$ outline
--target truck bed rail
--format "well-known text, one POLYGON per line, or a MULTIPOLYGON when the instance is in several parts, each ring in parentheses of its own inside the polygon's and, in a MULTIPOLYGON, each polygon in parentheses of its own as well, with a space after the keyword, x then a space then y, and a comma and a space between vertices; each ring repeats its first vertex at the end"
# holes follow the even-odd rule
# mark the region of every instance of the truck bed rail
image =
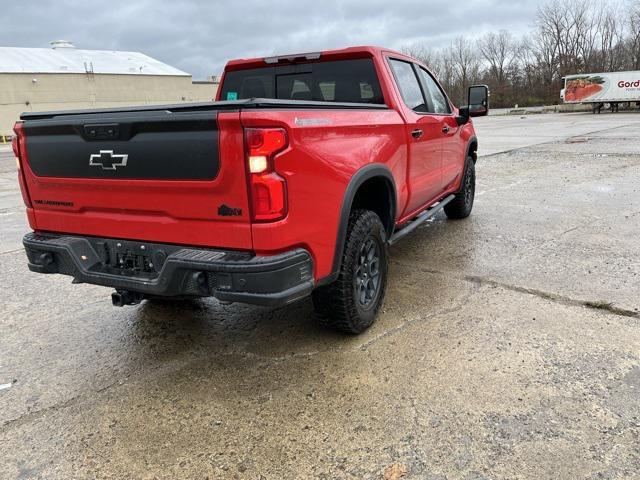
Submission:
POLYGON ((333 102, 258 98, 240 100, 177 104, 145 106, 139 106, 119 108, 91 109, 71 110, 40 112, 25 112, 21 114, 21 120, 40 120, 71 116, 116 113, 166 111, 175 113, 205 111, 213 110, 218 111, 224 110, 233 111, 244 109, 319 109, 342 110, 346 109, 363 110, 385 110, 390 108, 384 104, 362 103, 333 102))

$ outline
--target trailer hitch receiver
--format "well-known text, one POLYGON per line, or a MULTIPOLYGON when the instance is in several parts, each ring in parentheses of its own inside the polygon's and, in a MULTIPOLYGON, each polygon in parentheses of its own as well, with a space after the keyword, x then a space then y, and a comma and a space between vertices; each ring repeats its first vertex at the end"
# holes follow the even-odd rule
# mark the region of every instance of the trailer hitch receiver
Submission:
POLYGON ((140 303, 144 298, 144 294, 138 292, 134 292, 126 290, 117 290, 112 293, 112 302, 114 306, 121 307, 127 305, 136 305, 140 303))

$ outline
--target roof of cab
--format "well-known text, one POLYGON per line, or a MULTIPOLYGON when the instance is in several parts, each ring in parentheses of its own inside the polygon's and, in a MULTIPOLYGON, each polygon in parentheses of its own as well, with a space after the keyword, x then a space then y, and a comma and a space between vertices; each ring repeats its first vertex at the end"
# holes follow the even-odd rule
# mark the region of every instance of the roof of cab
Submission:
POLYGON ((405 56, 402 54, 389 49, 376 46, 355 46, 346 48, 281 55, 272 55, 265 57, 261 57, 241 59, 233 59, 226 63, 225 70, 237 70, 249 68, 259 68, 278 63, 278 59, 285 61, 290 61, 294 59, 304 59, 308 61, 320 61, 328 58, 337 60, 342 59, 368 57, 372 57, 380 55, 384 52, 405 56))

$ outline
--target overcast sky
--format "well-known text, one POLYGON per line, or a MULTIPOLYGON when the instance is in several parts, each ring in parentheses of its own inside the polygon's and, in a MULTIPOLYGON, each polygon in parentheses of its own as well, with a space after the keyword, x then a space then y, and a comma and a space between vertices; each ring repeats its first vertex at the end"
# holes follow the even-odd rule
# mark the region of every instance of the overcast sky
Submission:
POLYGON ((0 46, 48 47, 51 40, 62 39, 72 41, 77 48, 139 51, 192 74, 196 80, 220 73, 226 61, 231 58, 273 55, 368 44, 397 48, 416 43, 436 48, 448 45, 452 38, 461 35, 476 36, 491 30, 507 29, 518 35, 529 30, 536 8, 542 1, 514 0, 470 0, 457 2, 424 0, 407 1, 379 0, 343 2, 330 0, 306 1, 284 0, 264 1, 252 0, 226 1, 102 0, 60 0, 50 1, 28 0, 19 1, 0 0, 0 46))

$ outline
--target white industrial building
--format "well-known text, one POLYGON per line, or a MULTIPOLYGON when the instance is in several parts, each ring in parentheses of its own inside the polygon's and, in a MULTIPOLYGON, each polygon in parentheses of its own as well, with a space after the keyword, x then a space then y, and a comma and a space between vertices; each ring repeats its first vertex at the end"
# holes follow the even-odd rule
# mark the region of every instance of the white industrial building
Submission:
POLYGON ((154 104, 209 101, 215 97, 217 84, 212 81, 194 82, 189 74, 138 52, 82 50, 65 41, 52 42, 52 48, 28 48, 0 47, 0 137, 11 135, 13 125, 22 112, 154 104))

